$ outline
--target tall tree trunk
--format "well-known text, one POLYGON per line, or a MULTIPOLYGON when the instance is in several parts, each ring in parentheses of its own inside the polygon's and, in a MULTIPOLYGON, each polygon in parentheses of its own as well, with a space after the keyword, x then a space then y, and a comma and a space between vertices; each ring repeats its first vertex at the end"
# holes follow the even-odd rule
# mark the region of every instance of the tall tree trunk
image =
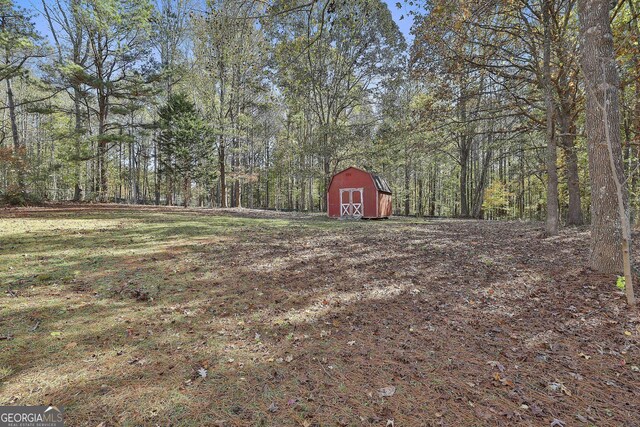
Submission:
POLYGON ((168 207, 173 205, 173 174, 174 173, 170 172, 165 174, 166 176, 166 199, 165 203, 168 207))
POLYGON ((219 169, 219 203, 220 207, 225 208, 227 207, 226 192, 226 184, 225 161, 225 155, 224 138, 221 134, 218 151, 219 169))
POLYGON ((423 181, 423 177, 421 176, 417 181, 417 216, 419 217, 423 217, 424 215, 424 209, 423 200, 424 194, 423 181))
POLYGON ((544 0, 542 5, 543 11, 544 40, 543 53, 543 75, 544 95, 546 114, 546 130, 545 134, 547 146, 546 164, 547 174, 547 210, 545 230, 547 236, 552 236, 558 234, 559 222, 558 189, 557 158, 557 154, 554 130, 554 107, 551 77, 551 28, 550 17, 551 13, 549 0, 544 0))
MULTIPOLYGON (((632 125, 635 138, 635 143, 640 143, 640 54, 636 48, 633 58, 635 69, 635 101, 633 119, 632 125)), ((638 183, 640 179, 640 144, 636 149, 636 164, 629 167, 632 172, 630 186, 631 194, 635 194, 638 189, 638 183)), ((640 40, 640 28, 638 20, 638 10, 633 0, 628 1, 632 17, 630 25, 631 32, 637 41, 640 40)), ((640 201, 637 197, 634 204, 636 215, 636 223, 640 226, 640 215, 638 212, 640 209, 640 201)))
POLYGON ((24 154, 21 146, 17 123, 15 108, 15 103, 12 86, 11 78, 6 78, 8 106, 14 151, 16 156, 20 158, 20 163, 17 168, 17 184, 19 192, 24 192, 26 189, 22 160, 24 160, 24 154))
POLYGON ((437 165, 434 161, 433 170, 430 174, 430 181, 429 185, 430 189, 429 204, 429 216, 434 217, 436 212, 436 202, 437 180, 437 165))
POLYGON ((410 164, 409 151, 407 146, 405 143, 405 153, 404 176, 404 215, 409 217, 410 211, 410 164))
MULTIPOLYGON (((590 266, 599 271, 610 273, 619 273, 623 271, 623 230, 628 223, 628 217, 625 212, 620 213, 619 198, 623 198, 623 205, 627 204, 627 196, 626 189, 617 188, 616 178, 623 180, 624 175, 620 139, 620 122, 618 90, 619 80, 614 55, 613 37, 610 26, 609 7, 611 3, 607 0, 578 0, 580 24, 581 52, 581 64, 585 79, 586 93, 586 129, 588 149, 591 191, 591 214, 592 218, 590 266)), ((625 235, 627 251, 630 245, 625 235)))
POLYGON ((576 134, 575 124, 571 124, 569 114, 565 111, 558 111, 560 128, 562 135, 562 148, 565 155, 566 171, 566 177, 569 200, 568 206, 567 225, 582 225, 584 220, 581 205, 580 187, 578 158, 575 143, 575 132, 576 134))
POLYGON ((226 68, 223 55, 218 59, 219 85, 219 103, 219 112, 218 116, 220 129, 218 152, 219 174, 219 206, 223 208, 227 208, 226 179, 226 161, 225 138, 225 124, 226 116, 225 112, 226 106, 226 80, 225 78, 226 68))
POLYGON ((159 156, 160 154, 158 149, 158 145, 157 136, 154 139, 153 147, 154 151, 154 170, 155 174, 154 191, 155 205, 160 205, 161 188, 162 176, 160 168, 160 164, 161 164, 159 156))
POLYGON ((103 202, 107 201, 107 170, 106 163, 107 141, 105 133, 106 123, 106 101, 99 95, 99 112, 98 135, 98 145, 97 147, 98 151, 97 155, 98 163, 98 178, 99 200, 103 202))
POLYGON ((569 200, 568 206, 567 223, 569 225, 582 225, 584 222, 581 204, 578 159, 575 145, 571 142, 570 145, 564 145, 563 150, 564 148, 566 167, 566 176, 569 200))
POLYGON ((191 178, 189 173, 187 172, 184 177, 183 180, 183 193, 184 191, 183 200, 183 205, 186 209, 189 206, 191 197, 191 178))
POLYGON ((83 133, 82 122, 82 114, 80 101, 81 93, 78 87, 74 85, 74 99, 75 131, 74 140, 75 138, 75 153, 74 176, 74 192, 73 201, 76 202, 80 201, 82 196, 82 190, 80 186, 81 172, 80 170, 81 166, 80 162, 81 152, 81 138, 83 133))
POLYGON ((465 140, 461 143, 460 154, 460 172, 459 181, 460 203, 460 216, 465 217, 469 217, 469 209, 467 197, 467 184, 469 157, 469 145, 467 145, 466 140, 466 136, 462 136, 465 140))
POLYGON ((472 212, 472 217, 475 219, 483 219, 483 213, 482 209, 484 198, 484 191, 486 186, 489 167, 492 156, 492 151, 491 147, 493 138, 492 134, 489 134, 489 146, 484 157, 480 175, 474 193, 472 212))
POLYGON ((330 173, 330 163, 329 159, 327 155, 324 156, 323 163, 324 174, 323 185, 323 195, 322 202, 324 211, 327 211, 328 207, 328 190, 331 178, 330 173))

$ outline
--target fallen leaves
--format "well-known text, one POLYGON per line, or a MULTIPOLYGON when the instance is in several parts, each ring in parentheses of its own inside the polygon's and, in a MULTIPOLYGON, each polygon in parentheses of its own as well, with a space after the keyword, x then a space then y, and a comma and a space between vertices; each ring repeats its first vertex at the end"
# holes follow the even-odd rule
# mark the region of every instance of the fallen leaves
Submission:
POLYGON ((507 378, 502 378, 500 374, 496 372, 493 377, 495 382, 494 381, 494 385, 500 385, 500 384, 504 386, 513 387, 514 385, 512 381, 507 378))
MULTIPOLYGON (((158 263, 123 262, 122 275, 137 275, 141 287, 152 276, 162 277, 160 288, 152 287, 157 305, 142 306, 134 301, 120 300, 117 312, 109 299, 92 297, 92 281, 78 298, 96 300, 96 307, 36 316, 30 306, 17 327, 0 333, 14 332, 28 351, 66 348, 57 353, 68 371, 77 367, 90 377, 105 378, 107 397, 94 396, 97 405, 111 404, 115 396, 124 397, 114 411, 131 413, 131 425, 146 425, 130 408, 150 414, 147 396, 180 386, 179 401, 173 395, 157 396, 170 405, 183 405, 188 412, 198 414, 202 395, 218 403, 208 422, 218 426, 270 424, 282 426, 392 425, 549 425, 555 417, 555 427, 593 424, 638 425, 637 404, 619 399, 640 378, 636 348, 639 318, 626 315, 621 301, 609 298, 597 285, 603 277, 580 268, 588 251, 583 231, 568 230, 551 246, 540 240, 529 244, 530 224, 397 220, 380 223, 337 224, 314 220, 303 225, 308 231, 284 229, 275 233, 267 223, 249 239, 237 232, 222 246, 189 240, 189 250, 170 255, 158 249, 158 263), (127 318, 126 329, 105 327, 112 311, 127 318), (179 276, 163 275, 165 257, 168 265, 181 265, 179 276), (189 261, 195 256, 204 267, 194 276, 189 261), (44 320, 35 334, 22 335, 40 318, 44 320), (483 253, 491 256, 491 269, 481 264, 483 253), (60 331, 59 341, 49 334, 52 328, 60 331), (470 238, 476 243, 475 252, 468 252, 470 238), (576 262, 567 268, 566 256, 576 262), (615 389, 604 381, 615 379, 615 389)), ((98 422, 84 405, 78 405, 77 425, 94 425, 98 422)), ((7 383, 23 402, 29 390, 19 384, 20 376, 11 374, 7 383)), ((36 372, 47 364, 24 366, 18 351, 7 363, 36 372)), ((54 388, 48 397, 36 390, 31 397, 43 400, 64 396, 65 390, 54 388)), ((41 297, 36 291, 21 286, 20 296, 41 297)), ((149 223, 163 231, 166 225, 153 221, 149 223)), ((80 306, 75 302, 60 301, 62 306, 80 306)), ((91 269, 105 267, 102 260, 91 269)), ((184 423, 197 422, 185 415, 184 423)), ((178 220, 165 224, 176 228, 178 220)))
POLYGON ((394 395, 396 391, 396 387, 394 386, 386 386, 388 387, 379 388, 377 392, 379 397, 390 397, 394 395))
POLYGON ((579 413, 575 415, 576 419, 583 423, 588 423, 588 419, 579 413))
POLYGON ((203 367, 200 367, 197 371, 197 373, 200 377, 204 379, 206 378, 208 374, 208 370, 203 367))
POLYGON ((493 367, 498 369, 500 372, 504 372, 505 371, 505 367, 499 362, 495 361, 488 361, 487 364, 493 367))
POLYGON ((550 390, 555 392, 559 391, 563 393, 568 396, 572 396, 572 394, 570 391, 563 383, 555 381, 551 383, 546 387, 550 390))

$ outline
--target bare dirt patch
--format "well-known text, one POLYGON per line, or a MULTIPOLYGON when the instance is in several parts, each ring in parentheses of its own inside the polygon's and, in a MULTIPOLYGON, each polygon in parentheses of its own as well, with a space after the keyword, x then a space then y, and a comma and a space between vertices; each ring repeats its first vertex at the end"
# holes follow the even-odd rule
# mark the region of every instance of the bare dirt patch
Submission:
POLYGON ((70 425, 166 425, 287 426, 364 425, 429 426, 533 425, 640 426, 640 316, 626 308, 614 278, 586 270, 588 231, 568 229, 554 239, 542 239, 537 224, 506 222, 395 220, 374 222, 340 222, 313 215, 220 210, 138 209, 102 205, 95 209, 73 207, 8 210, 0 214, 0 337, 0 404, 58 404, 66 407, 70 425))

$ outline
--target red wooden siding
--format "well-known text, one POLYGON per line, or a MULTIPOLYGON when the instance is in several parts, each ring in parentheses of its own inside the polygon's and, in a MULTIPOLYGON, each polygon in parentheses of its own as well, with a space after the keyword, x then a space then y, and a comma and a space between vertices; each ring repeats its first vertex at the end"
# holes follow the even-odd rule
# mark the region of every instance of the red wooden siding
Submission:
POLYGON ((341 214, 341 210, 340 189, 362 189, 363 218, 374 218, 387 217, 391 216, 391 194, 379 191, 371 174, 363 170, 354 167, 350 167, 334 175, 331 181, 328 192, 328 216, 334 218, 340 218, 341 214))
POLYGON ((390 217, 392 214, 392 198, 391 194, 385 193, 379 193, 379 204, 378 213, 379 217, 390 217))

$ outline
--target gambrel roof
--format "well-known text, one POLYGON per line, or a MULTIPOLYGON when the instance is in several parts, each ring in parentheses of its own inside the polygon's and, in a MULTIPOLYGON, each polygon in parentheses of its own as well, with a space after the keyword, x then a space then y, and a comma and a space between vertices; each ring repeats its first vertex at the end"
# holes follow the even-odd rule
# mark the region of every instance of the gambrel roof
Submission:
POLYGON ((388 183, 384 178, 379 175, 373 174, 375 173, 370 173, 376 186, 377 190, 385 193, 392 194, 392 192, 388 183))

